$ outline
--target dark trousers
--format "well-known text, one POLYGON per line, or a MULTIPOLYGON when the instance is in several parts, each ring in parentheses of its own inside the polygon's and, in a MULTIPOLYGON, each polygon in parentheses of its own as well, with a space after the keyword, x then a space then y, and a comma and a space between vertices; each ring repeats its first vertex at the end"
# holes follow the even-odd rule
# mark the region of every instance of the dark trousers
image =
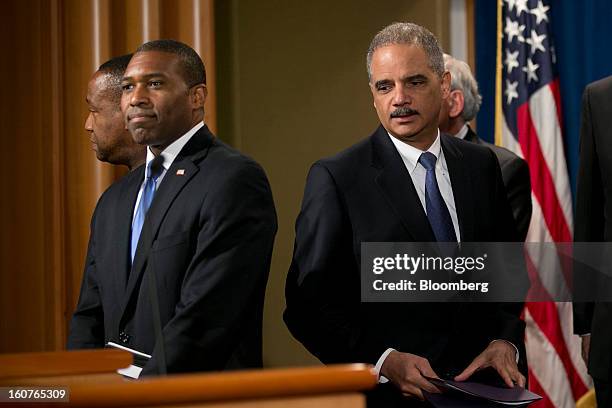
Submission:
POLYGON ((374 389, 366 392, 366 396, 367 408, 424 408, 431 407, 430 403, 418 401, 417 399, 404 397, 393 384, 389 383, 380 384, 374 389))
POLYGON ((598 408, 611 408, 612 406, 611 389, 611 385, 609 381, 605 381, 594 379, 595 391, 597 403, 598 408))

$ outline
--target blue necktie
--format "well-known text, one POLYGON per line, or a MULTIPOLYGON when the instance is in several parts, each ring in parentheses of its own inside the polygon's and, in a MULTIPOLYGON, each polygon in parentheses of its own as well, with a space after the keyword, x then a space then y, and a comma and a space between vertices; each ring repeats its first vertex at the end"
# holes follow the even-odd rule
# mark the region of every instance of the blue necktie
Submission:
POLYGON ((161 164, 163 160, 160 155, 147 164, 145 181, 138 207, 133 219, 131 237, 131 261, 133 263, 140 235, 143 227, 146 214, 153 200, 156 189, 156 182, 163 168, 161 164))
POLYGON ((425 197, 427 217, 434 233, 437 242, 457 242, 455 231, 449 211, 440 192, 435 172, 436 156, 429 152, 423 152, 419 158, 419 162, 426 170, 425 197))

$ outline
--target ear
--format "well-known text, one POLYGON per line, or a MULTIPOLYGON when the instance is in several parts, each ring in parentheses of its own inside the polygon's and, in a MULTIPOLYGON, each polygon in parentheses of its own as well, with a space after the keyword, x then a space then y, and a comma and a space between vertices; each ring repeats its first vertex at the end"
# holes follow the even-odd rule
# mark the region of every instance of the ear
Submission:
POLYGON ((191 94, 191 100, 194 109, 198 109, 203 108, 208 94, 207 88, 205 84, 198 84, 191 88, 190 92, 191 94))
POLYGON ((462 114, 464 107, 464 95, 462 91, 458 90, 454 90, 450 92, 449 99, 449 117, 454 118, 458 117, 462 114))
POLYGON ((442 74, 441 81, 441 95, 443 99, 444 99, 448 98, 450 92, 451 76, 450 72, 446 71, 442 74))

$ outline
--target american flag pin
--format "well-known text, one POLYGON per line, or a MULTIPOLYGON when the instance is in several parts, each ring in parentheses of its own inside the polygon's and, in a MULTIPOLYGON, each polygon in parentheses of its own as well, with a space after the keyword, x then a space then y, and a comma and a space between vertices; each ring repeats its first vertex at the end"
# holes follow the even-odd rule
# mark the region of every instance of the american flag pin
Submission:
POLYGON ((176 171, 176 175, 181 176, 185 175, 185 170, 183 169, 179 169, 176 171))

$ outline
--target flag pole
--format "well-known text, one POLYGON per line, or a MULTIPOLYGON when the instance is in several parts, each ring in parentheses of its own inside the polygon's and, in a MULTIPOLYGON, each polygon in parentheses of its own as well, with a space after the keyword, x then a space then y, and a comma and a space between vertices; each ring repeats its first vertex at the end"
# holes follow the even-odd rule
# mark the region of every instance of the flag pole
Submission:
POLYGON ((503 0, 498 0, 497 5, 497 27, 496 50, 496 71, 495 94, 495 137, 494 141, 496 145, 503 146, 502 141, 501 121, 502 119, 502 74, 501 55, 502 43, 501 45, 502 37, 502 6, 503 0))

